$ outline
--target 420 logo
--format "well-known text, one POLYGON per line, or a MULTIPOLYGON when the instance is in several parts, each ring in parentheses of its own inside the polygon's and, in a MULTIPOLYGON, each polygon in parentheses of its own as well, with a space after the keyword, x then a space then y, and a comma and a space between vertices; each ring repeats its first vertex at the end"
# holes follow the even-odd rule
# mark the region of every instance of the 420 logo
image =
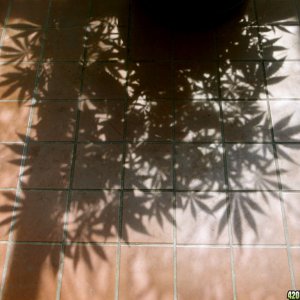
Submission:
POLYGON ((292 300, 299 300, 300 298, 300 290, 289 290, 287 293, 287 299, 292 300))

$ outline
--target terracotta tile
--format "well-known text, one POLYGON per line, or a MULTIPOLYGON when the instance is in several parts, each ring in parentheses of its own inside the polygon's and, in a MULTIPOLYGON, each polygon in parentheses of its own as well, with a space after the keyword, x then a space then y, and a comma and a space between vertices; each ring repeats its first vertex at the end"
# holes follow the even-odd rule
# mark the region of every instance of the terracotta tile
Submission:
POLYGON ((171 67, 170 63, 160 62, 155 63, 149 62, 141 63, 130 64, 129 68, 128 83, 128 92, 129 96, 133 99, 138 99, 140 98, 145 100, 150 99, 156 100, 161 99, 167 99, 172 97, 172 78, 171 67))
POLYGON ((64 29, 49 29, 47 33, 47 38, 45 43, 45 47, 44 58, 49 61, 63 61, 71 60, 78 61, 82 59, 84 44, 84 40, 83 36, 84 32, 83 28, 66 28, 64 29))
POLYGON ((97 145, 90 144, 86 145, 78 145, 76 159, 74 181, 73 187, 78 188, 92 189, 95 188, 120 188, 122 160, 122 145, 118 144, 105 144, 97 145))
POLYGON ((263 55, 264 59, 270 60, 275 59, 300 59, 300 26, 265 26, 260 28, 260 32, 262 40, 263 51, 263 55))
POLYGON ((116 251, 116 247, 87 246, 81 246, 76 245, 72 246, 67 246, 66 249, 64 261, 64 267, 62 284, 61 297, 60 299, 65 300, 78 299, 76 300, 86 299, 87 295, 90 300, 102 299, 105 300, 114 299, 115 287, 116 251))
POLYGON ((123 101, 90 101, 84 102, 82 106, 80 115, 79 136, 79 141, 119 141, 123 139, 124 123, 124 105, 123 101))
POLYGON ((88 19, 88 15, 89 5, 86 1, 78 0, 63 0, 65 1, 57 0, 53 0, 51 7, 51 11, 50 15, 49 26, 53 26, 57 28, 62 27, 82 26, 86 23, 88 19))
POLYGON ((176 173, 177 189, 188 189, 211 190, 215 190, 224 188, 224 180, 223 159, 222 148, 218 145, 205 145, 184 144, 176 146, 176 173))
POLYGON ((25 300, 40 299, 55 299, 57 286, 57 276, 59 265, 60 246, 46 245, 14 245, 14 247, 10 257, 6 282, 3 293, 3 299, 21 299, 25 300))
POLYGON ((41 43, 42 34, 41 31, 26 29, 28 30, 20 29, 12 29, 8 28, 5 33, 4 38, 2 42, 2 47, 0 53, 0 60, 8 62, 24 62, 29 61, 34 62, 38 61, 40 57, 41 43))
POLYGON ((215 62, 207 63, 205 62, 201 63, 197 63, 189 62, 185 63, 175 63, 175 97, 178 99, 203 99, 218 98, 217 73, 217 66, 215 62))
POLYGON ((126 242, 149 243, 173 243, 173 214, 172 193, 164 192, 150 192, 135 191, 133 192, 127 192, 124 194, 123 205, 122 230, 122 237, 126 242))
POLYGON ((158 299, 173 299, 173 249, 170 247, 166 248, 156 247, 122 247, 121 252, 119 299, 125 300, 126 299, 130 300, 143 298, 151 300, 158 299))
MULTIPOLYGON (((0 194, 0 208, 1 206, 0 222, 1 226, 0 227, 0 240, 4 240, 7 241, 9 236, 9 233, 12 219, 13 209, 14 211, 15 199, 16 195, 15 191, 1 191, 0 194)), ((1 250, 0 252, 0 262, 1 260, 1 250)), ((1 261, 0 263, 0 270, 1 268, 1 261)))
POLYGON ((91 191, 90 192, 84 191, 73 191, 68 217, 68 234, 67 236, 68 240, 75 242, 117 242, 118 224, 119 197, 120 197, 119 193, 115 191, 97 191, 99 192, 91 191))
POLYGON ((286 249, 279 249, 255 248, 253 249, 241 248, 239 249, 234 249, 236 279, 237 297, 238 299, 261 300, 269 298, 270 299, 280 299, 285 297, 287 292, 291 287, 290 276, 288 266, 288 261, 286 249))
POLYGON ((44 63, 40 74, 39 83, 39 92, 38 92, 40 99, 77 99, 80 93, 81 75, 82 70, 82 66, 78 63, 44 63))
POLYGON ((234 145, 226 145, 227 153, 227 166, 229 181, 229 185, 231 189, 236 190, 242 189, 253 190, 253 189, 258 190, 277 189, 278 187, 274 155, 272 145, 268 144, 236 144, 234 145))
POLYGON ((121 62, 113 62, 109 63, 93 63, 85 69, 84 78, 83 93, 87 98, 92 99, 123 99, 126 95, 126 89, 125 87, 127 70, 125 64, 121 62))
POLYGON ((222 98, 229 99, 259 99, 266 98, 266 91, 264 81, 262 64, 254 62, 232 62, 229 64, 224 64, 220 67, 221 93, 222 98))
POLYGON ((291 253, 292 257, 293 265, 295 279, 296 289, 298 289, 299 291, 300 285, 300 249, 291 249, 291 253))
POLYGON ((230 196, 232 232, 233 232, 233 242, 237 244, 285 244, 281 206, 279 196, 276 192, 256 192, 254 193, 231 193, 230 196))
POLYGON ((21 26, 34 27, 38 27, 43 26, 46 24, 48 8, 49 4, 48 1, 43 1, 29 0, 25 1, 21 0, 15 0, 12 2, 12 6, 8 22, 8 25, 21 26))
POLYGON ((226 195, 223 193, 187 193, 182 192, 177 193, 176 202, 176 213, 177 235, 177 244, 229 244, 228 229, 228 221, 226 195))
POLYGON ((0 26, 3 26, 5 22, 6 17, 9 5, 9 0, 0 0, 0 5, 2 9, 1 8, 0 15, 0 26))
POLYGON ((276 141, 283 142, 296 142, 300 141, 300 124, 299 120, 300 116, 300 103, 296 101, 270 101, 270 105, 272 116, 273 125, 274 131, 274 137, 276 141))
POLYGON ((277 149, 279 164, 281 179, 282 186, 284 190, 295 189, 300 189, 300 169, 298 161, 296 158, 299 156, 300 145, 290 144, 278 144, 277 149))
POLYGON ((9 145, 1 144, 0 147, 0 188, 16 188, 19 176, 22 155, 23 149, 23 145, 9 145))
POLYGON ((179 300, 188 299, 198 299, 200 294, 202 299, 232 299, 233 297, 231 276, 230 255, 230 249, 214 249, 210 248, 206 249, 196 248, 183 248, 177 247, 177 286, 178 298, 179 300))
POLYGON ((235 142, 254 142, 271 141, 270 121, 269 119, 267 102, 263 101, 256 101, 258 102, 250 101, 225 101, 221 103, 223 107, 224 125, 224 135, 226 141, 235 142))
POLYGON ((45 102, 36 105, 33 112, 31 129, 30 134, 32 140, 39 141, 69 141, 74 139, 75 126, 76 118, 76 112, 77 104, 68 102, 57 102, 45 103, 45 102))
POLYGON ((3 269, 4 267, 6 255, 7 247, 6 245, 0 245, 0 269, 1 283, 2 281, 3 269))
POLYGON ((284 203, 287 222, 288 228, 288 233, 290 244, 294 244, 299 245, 300 243, 300 234, 299 230, 300 226, 299 214, 300 210, 299 208, 300 198, 300 194, 298 193, 283 193, 283 199, 284 203))
POLYGON ((127 140, 134 141, 144 141, 148 140, 155 141, 163 141, 171 140, 172 138, 173 119, 172 112, 172 102, 167 100, 165 101, 147 101, 140 99, 130 104, 127 110, 127 140))
POLYGON ((127 148, 127 153, 125 167, 125 188, 151 189, 172 188, 172 146, 169 144, 129 144, 127 148))
POLYGON ((0 141, 5 142, 24 141, 26 133, 27 128, 30 109, 30 105, 14 102, 0 102, 0 128, 2 129, 0 132, 0 141))
POLYGON ((25 168, 22 177, 23 187, 32 188, 67 188, 69 185, 69 179, 71 166, 71 160, 73 145, 69 144, 59 144, 56 143, 52 144, 29 144, 25 165, 25 168))
POLYGON ((299 89, 298 87, 300 83, 300 62, 294 61, 295 62, 288 61, 290 62, 281 61, 283 62, 270 62, 265 65, 266 71, 268 90, 269 94, 269 98, 299 98, 299 89))
POLYGON ((36 65, 29 63, 21 63, 17 64, 0 65, 0 100, 28 100, 32 98, 34 89, 36 74, 36 65))
POLYGON ((220 115, 219 104, 216 102, 202 102, 178 101, 176 104, 176 123, 175 121, 176 140, 187 142, 191 142, 195 141, 204 142, 221 141, 221 128, 220 115))

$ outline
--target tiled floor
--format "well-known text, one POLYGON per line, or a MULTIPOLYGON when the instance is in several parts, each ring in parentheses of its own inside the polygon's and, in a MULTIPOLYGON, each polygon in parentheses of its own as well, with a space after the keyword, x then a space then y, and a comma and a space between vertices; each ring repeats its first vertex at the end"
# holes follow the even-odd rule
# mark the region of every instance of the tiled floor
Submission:
POLYGON ((287 290, 300 288, 300 24, 300 0, 248 0, 239 14, 220 25, 209 27, 179 26, 175 28, 159 22, 134 0, 0 0, 0 300, 43 300, 128 299, 132 300, 201 299, 275 300, 285 299, 287 290))

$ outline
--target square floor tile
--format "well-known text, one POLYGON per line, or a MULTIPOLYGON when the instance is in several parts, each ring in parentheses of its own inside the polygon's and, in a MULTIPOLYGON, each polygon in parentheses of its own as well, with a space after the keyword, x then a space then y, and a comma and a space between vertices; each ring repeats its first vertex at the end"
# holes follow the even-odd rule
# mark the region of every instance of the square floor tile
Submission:
POLYGON ((299 207, 300 201, 300 194, 298 193, 283 193, 283 198, 285 210, 288 229, 289 243, 295 245, 300 245, 300 231, 299 233, 300 224, 299 215, 300 211, 299 207))
POLYGON ((120 197, 119 193, 115 191, 73 191, 68 216, 68 233, 67 237, 69 241, 76 242, 117 242, 118 224, 119 196, 120 197))
POLYGON ((120 188, 121 180, 122 156, 122 145, 118 144, 102 144, 98 145, 92 144, 79 144, 77 148, 74 181, 73 186, 75 188, 91 189, 102 188, 120 188))
POLYGON ((266 142, 271 141, 271 129, 270 122, 268 112, 268 107, 267 102, 263 101, 256 101, 258 102, 250 101, 225 101, 221 103, 223 107, 224 125, 224 132, 225 140, 231 142, 266 142))
POLYGON ((297 158, 299 155, 300 145, 290 144, 278 144, 277 149, 279 164, 282 188, 286 190, 295 189, 300 189, 300 168, 299 163, 297 158))
POLYGON ((227 166, 230 188, 234 190, 246 189, 247 190, 267 190, 271 189, 275 190, 278 189, 277 176, 272 144, 235 144, 233 145, 226 145, 227 153, 227 166))
POLYGON ((1 127, 0 136, 0 142, 9 142, 24 141, 25 138, 30 110, 30 105, 16 102, 0 102, 0 129, 1 127))
POLYGON ((179 63, 179 62, 175 64, 175 80, 175 98, 180 99, 205 99, 218 98, 217 71, 217 67, 216 63, 212 62, 195 63, 191 62, 183 63, 185 62, 179 63))
POLYGON ((279 196, 276 192, 255 192, 253 193, 230 193, 230 202, 231 220, 233 236, 233 242, 236 244, 285 244, 281 206, 279 196))
POLYGON ((124 105, 123 101, 114 100, 116 101, 90 101, 83 103, 80 114, 79 137, 79 141, 119 141, 123 139, 124 125, 124 105))
POLYGON ((228 229, 228 221, 226 195, 223 193, 185 193, 181 192, 177 193, 176 202, 176 215, 177 237, 177 244, 229 244, 228 229))
POLYGON ((237 297, 239 299, 251 299, 263 300, 268 298, 271 299, 280 299, 285 298, 288 290, 291 289, 290 275, 288 265, 288 259, 286 249, 278 249, 256 248, 253 249, 241 248, 239 249, 234 249, 237 297))
POLYGON ((42 65, 42 69, 40 73, 39 80, 38 94, 40 99, 77 99, 80 93, 81 77, 82 67, 79 62, 77 63, 70 63, 45 63, 42 65))
POLYGON ((190 299, 198 299, 200 294, 202 299, 232 299, 233 297, 230 258, 230 249, 214 249, 210 248, 206 249, 196 248, 183 248, 177 247, 177 291, 179 300, 190 299))
POLYGON ((7 62, 24 62, 29 61, 34 62, 39 60, 40 56, 41 47, 42 33, 40 30, 34 30, 26 29, 28 30, 20 29, 13 29, 9 28, 5 30, 5 35, 2 41, 2 45, 0 53, 0 60, 7 62))
POLYGON ((159 247, 121 247, 121 254, 120 279, 119 295, 119 299, 125 300, 126 299, 140 299, 142 294, 143 299, 173 299, 173 249, 170 247, 165 248, 159 247))
POLYGON ((173 239, 173 219, 172 193, 162 192, 150 192, 135 191, 133 192, 127 192, 124 194, 123 205, 122 228, 122 237, 125 242, 144 243, 172 243, 173 239))
POLYGON ((299 291, 300 285, 300 249, 291 249, 291 253, 293 264, 294 273, 295 279, 296 289, 298 289, 299 291))
MULTIPOLYGON (((3 245, 5 244, 1 245, 0 246, 0 275, 2 279, 3 273, 3 272, 6 256, 7 249, 7 245, 3 245)), ((2 283, 2 280, 1 281, 2 283)))
POLYGON ((116 247, 105 247, 94 245, 74 245, 72 246, 67 246, 65 252, 64 265, 61 294, 61 300, 71 300, 75 299, 80 300, 85 300, 88 294, 89 300, 105 300, 114 299, 115 290, 116 254, 116 247))
POLYGON ((61 247, 60 246, 46 245, 14 245, 10 258, 8 266, 8 272, 6 276, 6 281, 3 293, 3 299, 22 299, 26 300, 39 299, 55 299, 57 286, 57 277, 59 266, 60 251, 61 247))
POLYGON ((36 65, 32 63, 20 63, 16 64, 10 64, 0 65, 0 100, 29 100, 33 95, 35 85, 36 73, 36 65))
POLYGON ((23 150, 23 146, 22 144, 14 145, 0 144, 0 171, 1 169, 0 176, 0 188, 16 188, 19 176, 22 154, 23 150))
POLYGON ((67 188, 69 185, 69 180, 70 174, 73 145, 69 144, 59 144, 55 143, 51 144, 38 144, 34 143, 29 145, 25 164, 25 168, 22 177, 22 183, 23 187, 32 188, 67 188))
POLYGON ((224 170, 222 149, 221 146, 212 144, 208 145, 181 144, 176 146, 176 181, 177 183, 176 188, 186 190, 186 189, 209 190, 216 190, 224 188, 224 170))
POLYGON ((216 102, 177 101, 175 114, 176 114, 175 128, 176 140, 180 141, 189 142, 206 142, 221 141, 221 128, 220 113, 219 104, 216 102))
POLYGON ((294 61, 295 62, 287 61, 283 61, 279 62, 269 62, 265 64, 269 97, 270 98, 300 98, 299 94, 300 76, 300 62, 294 61))
POLYGON ((281 142, 300 142, 300 102, 296 101, 270 101, 270 105, 272 116, 273 125, 274 131, 274 137, 276 141, 281 142))
POLYGON ((150 189, 172 188, 172 144, 145 144, 128 144, 125 167, 125 188, 150 189))
POLYGON ((222 98, 229 99, 259 99, 266 98, 266 91, 264 81, 263 69, 261 63, 251 62, 232 62, 229 64, 225 64, 221 65, 220 69, 221 93, 222 98))
POLYGON ((74 139, 75 128, 77 107, 77 103, 65 102, 53 102, 49 103, 43 102, 36 105, 33 112, 31 129, 30 132, 31 139, 37 141, 69 141, 74 139))
POLYGON ((161 101, 147 101, 141 99, 134 101, 128 106, 126 114, 127 122, 127 134, 126 138, 130 141, 167 141, 172 139, 172 130, 174 125, 173 114, 173 107, 172 102, 167 100, 161 101))
POLYGON ((63 236, 64 217, 67 207, 67 192, 47 191, 25 191, 22 195, 16 209, 16 221, 14 225, 14 241, 45 242, 58 242, 62 240, 63 236))
MULTIPOLYGON (((11 225, 12 217, 14 209, 15 203, 16 194, 15 191, 1 191, 0 194, 0 206, 2 210, 1 212, 0 219, 0 225, 1 223, 0 230, 0 240, 3 240, 7 241, 9 237, 9 233, 11 225)), ((1 262, 0 264, 0 269, 1 267, 1 262)), ((0 259, 1 261, 1 257, 0 255, 0 259)))

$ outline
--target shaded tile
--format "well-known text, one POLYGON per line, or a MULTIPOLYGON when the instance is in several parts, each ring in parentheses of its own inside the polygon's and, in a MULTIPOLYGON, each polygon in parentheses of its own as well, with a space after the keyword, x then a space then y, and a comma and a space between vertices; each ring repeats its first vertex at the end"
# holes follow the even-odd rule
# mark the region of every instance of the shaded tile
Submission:
POLYGON ((296 289, 298 289, 299 291, 300 285, 300 249, 291 249, 291 253, 293 264, 294 273, 295 279, 296 289))
POLYGON ((277 144, 277 151, 281 178, 282 188, 287 190, 292 189, 300 189, 300 168, 298 160, 296 159, 299 155, 300 145, 290 144, 277 144))
MULTIPOLYGON (((15 203, 15 199, 16 195, 15 191, 1 191, 0 194, 0 207, 1 211, 0 218, 0 225, 1 223, 0 230, 0 240, 4 240, 7 241, 9 237, 9 233, 11 225, 12 217, 15 203)), ((0 251, 0 271, 1 269, 1 249, 0 251)))
MULTIPOLYGON (((3 272, 6 256, 7 246, 5 245, 0 245, 0 272, 1 280, 2 278, 3 272)), ((1 281, 2 283, 2 279, 1 281)))
POLYGON ((198 299, 200 294, 202 299, 232 299, 233 295, 231 277, 230 254, 230 249, 214 249, 210 248, 206 249, 196 248, 183 248, 177 247, 177 282, 178 298, 179 300, 188 299, 198 299))
POLYGON ((172 148, 171 144, 129 144, 127 148, 127 153, 125 167, 125 188, 151 189, 172 188, 172 148))
POLYGON ((5 22, 6 17, 8 10, 9 4, 9 0, 0 0, 0 5, 2 9, 1 8, 0 15, 0 26, 3 26, 5 22))
POLYGON ((299 207, 300 199, 300 194, 298 193, 283 193, 283 201, 284 203, 288 228, 288 232, 289 240, 290 244, 295 244, 299 245, 300 243, 300 231, 299 233, 300 224, 299 215, 300 211, 299 207))
POLYGON ((23 145, 10 145, 0 144, 0 187, 3 188, 16 188, 19 176, 22 155, 23 149, 23 145))
POLYGON ((273 149, 271 144, 236 144, 234 145, 226 145, 227 153, 227 166, 230 188, 235 190, 244 189, 251 190, 255 189, 256 190, 277 189, 278 187, 275 163, 273 149))
POLYGON ((287 290, 291 289, 290 274, 289 275, 288 261, 286 249, 278 249, 256 248, 252 249, 242 248, 238 249, 234 249, 236 279, 237 297, 239 299, 261 300, 269 298, 270 299, 280 299, 285 297, 287 290))
POLYGON ((263 54, 264 59, 272 60, 273 59, 300 59, 300 26, 265 26, 260 28, 260 32, 262 40, 263 54))
POLYGON ((267 80, 268 90, 269 94, 269 98, 299 98, 299 90, 298 86, 300 85, 300 62, 293 62, 289 61, 289 62, 282 61, 280 62, 269 62, 265 65, 267 80))
POLYGON ((0 100, 29 100, 33 96, 36 74, 36 65, 29 63, 21 63, 17 64, 0 65, 0 100))
POLYGON ((149 193, 140 191, 135 191, 133 192, 127 192, 124 194, 123 205, 122 228, 122 234, 123 240, 127 242, 150 243, 172 243, 173 239, 173 212, 172 193, 164 192, 153 192, 149 193))
POLYGON ((223 158, 222 150, 221 146, 212 144, 208 145, 181 144, 176 146, 176 173, 177 189, 188 189, 211 190, 215 190, 224 188, 224 181, 223 158))
POLYGON ((2 102, 0 105, 0 142, 7 142, 24 141, 26 133, 27 128, 30 109, 30 105, 14 102, 2 102))
POLYGON ((261 63, 251 62, 232 62, 229 64, 225 64, 221 65, 220 69, 221 93, 222 98, 231 99, 253 99, 266 98, 266 93, 264 81, 263 70, 261 63))
POLYGON ((73 246, 67 246, 65 252, 63 278, 62 282, 61 299, 64 300, 78 299, 77 300, 86 299, 87 295, 89 300, 105 300, 114 299, 115 287, 116 251, 116 247, 103 247, 94 245, 84 246, 75 245, 73 246))
POLYGON ((28 30, 20 29, 13 29, 9 28, 6 29, 4 38, 2 42, 2 45, 0 53, 0 60, 7 62, 24 62, 29 61, 33 62, 38 61, 40 57, 41 43, 42 35, 41 31, 26 29, 28 30))
POLYGON ((224 125, 224 135, 226 141, 235 142, 254 142, 271 141, 271 137, 270 124, 268 113, 268 107, 267 102, 263 101, 256 101, 258 102, 250 101, 225 101, 221 103, 223 107, 224 125))
POLYGON ((96 145, 90 144, 86 145, 80 143, 77 147, 74 181, 73 188, 80 188, 90 189, 97 188, 120 188, 122 160, 122 145, 118 144, 104 144, 96 145))
POLYGON ((24 171, 22 175, 22 183, 23 187, 32 188, 67 188, 69 185, 69 181, 71 165, 71 160, 73 145, 69 144, 29 144, 24 171))
POLYGON ((178 101, 176 104, 176 115, 175 130, 176 140, 187 142, 197 141, 204 142, 221 141, 221 127, 219 105, 215 102, 203 102, 178 101))
POLYGON ((8 272, 6 278, 6 282, 3 293, 3 299, 22 299, 26 300, 39 299, 55 299, 57 286, 57 275, 59 267, 60 250, 61 246, 45 245, 14 245, 13 247, 8 266, 8 272))
POLYGON ((173 119, 172 110, 172 102, 167 100, 163 101, 147 101, 140 99, 130 104, 127 110, 126 119, 127 117, 127 140, 134 141, 147 141, 145 140, 156 141, 171 140, 172 138, 173 119))
POLYGON ((126 299, 130 300, 143 298, 144 299, 173 299, 173 249, 170 247, 166 248, 158 247, 121 247, 121 254, 120 279, 119 299, 126 299))
POLYGON ((189 62, 185 63, 175 63, 175 97, 178 99, 203 99, 218 98, 217 73, 217 66, 215 62, 207 63, 205 62, 201 63, 197 63, 189 62))
POLYGON ((66 213, 67 205, 67 192, 47 191, 25 191, 22 195, 16 209, 16 221, 14 225, 14 240, 19 241, 54 242, 58 242, 62 240, 63 236, 64 214, 66 213))
POLYGON ((229 243, 228 230, 227 224, 228 224, 227 208, 226 195, 223 193, 185 193, 181 192, 177 193, 176 202, 176 213, 177 235, 177 244, 225 244, 229 243))
POLYGON ((119 141, 123 139, 124 113, 124 105, 123 101, 89 101, 83 102, 80 115, 79 136, 79 141, 119 141))
POLYGON ((74 139, 75 128, 77 107, 77 103, 63 102, 55 102, 47 103, 43 102, 36 105, 33 112, 32 119, 32 123, 30 133, 31 139, 37 141, 69 141, 74 139))
POLYGON ((256 192, 254 193, 230 193, 231 216, 231 220, 233 236, 233 242, 237 244, 285 244, 281 206, 279 196, 276 192, 256 192))
POLYGON ((96 191, 98 192, 90 191, 73 191, 68 216, 68 230, 67 239, 73 242, 116 242, 117 240, 118 225, 119 193, 115 191, 96 191))
POLYGON ((294 141, 296 142, 300 141, 300 102, 294 101, 270 101, 270 105, 272 116, 273 125, 274 131, 274 137, 276 141, 285 142, 290 142, 294 141))

